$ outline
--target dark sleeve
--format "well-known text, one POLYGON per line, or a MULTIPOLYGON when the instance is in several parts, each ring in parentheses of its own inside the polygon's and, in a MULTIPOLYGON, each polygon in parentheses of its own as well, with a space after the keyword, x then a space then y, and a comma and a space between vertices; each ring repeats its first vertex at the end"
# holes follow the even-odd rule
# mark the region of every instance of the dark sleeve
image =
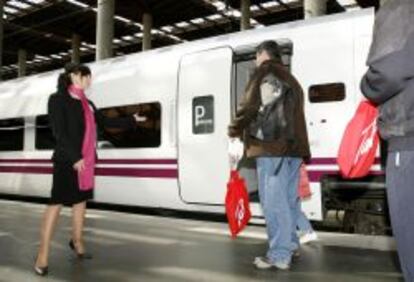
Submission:
POLYGON ((254 103, 245 97, 243 97, 242 101, 239 106, 239 108, 236 112, 235 117, 231 123, 228 127, 228 136, 233 138, 236 137, 242 137, 243 131, 251 122, 256 117, 258 109, 260 105, 260 101, 256 101, 259 103, 254 103))
POLYGON ((392 53, 374 62, 370 65, 368 70, 362 79, 361 84, 361 90, 366 98, 377 104, 382 104, 395 95, 401 92, 406 86, 409 81, 414 78, 414 65, 411 59, 414 55, 414 35, 413 33, 402 50, 392 53))
POLYGON ((82 159, 81 153, 75 148, 74 143, 69 135, 67 131, 67 118, 65 115, 64 102, 63 98, 56 94, 50 96, 48 103, 48 114, 50 119, 50 123, 52 131, 56 140, 56 150, 62 150, 65 156, 69 158, 70 162, 73 164, 82 159))
POLYGON ((90 103, 93 108, 94 108, 94 112, 97 125, 100 130, 102 130, 105 128, 115 128, 128 129, 132 129, 136 127, 136 122, 134 117, 132 116, 112 118, 107 117, 98 109, 96 107, 91 101, 90 103))

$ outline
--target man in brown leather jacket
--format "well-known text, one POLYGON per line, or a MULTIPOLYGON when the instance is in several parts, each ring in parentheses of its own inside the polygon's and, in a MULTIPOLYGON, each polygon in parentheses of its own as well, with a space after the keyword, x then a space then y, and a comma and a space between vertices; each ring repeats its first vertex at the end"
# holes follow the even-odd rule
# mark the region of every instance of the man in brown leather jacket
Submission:
POLYGON ((269 244, 269 248, 265 257, 256 257, 253 264, 262 269, 274 267, 281 269, 289 269, 292 257, 299 245, 296 233, 296 218, 300 208, 297 192, 299 177, 299 169, 303 158, 310 158, 310 153, 304 113, 304 97, 302 89, 297 81, 282 63, 278 44, 273 41, 265 41, 258 46, 256 56, 256 69, 246 88, 242 103, 233 121, 229 127, 229 137, 241 137, 245 146, 247 157, 256 157, 259 186, 259 195, 261 204, 266 221, 269 244))

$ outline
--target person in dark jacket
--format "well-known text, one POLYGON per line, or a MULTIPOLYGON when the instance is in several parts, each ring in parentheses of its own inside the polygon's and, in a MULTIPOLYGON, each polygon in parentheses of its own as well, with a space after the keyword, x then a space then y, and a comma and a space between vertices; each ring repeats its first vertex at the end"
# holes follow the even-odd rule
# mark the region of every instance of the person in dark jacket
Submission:
POLYGON ((91 84, 91 71, 87 66, 75 64, 68 64, 65 68, 65 72, 59 76, 57 93, 50 96, 48 104, 48 112, 51 126, 56 142, 52 159, 54 164, 51 196, 42 223, 40 245, 34 268, 37 275, 48 275, 48 258, 51 238, 61 210, 62 205, 72 205, 72 234, 69 246, 79 259, 90 259, 91 255, 86 253, 82 237, 86 207, 86 201, 93 197, 94 175, 94 166, 96 158, 96 124, 100 127, 112 127, 133 128, 140 117, 136 116, 132 117, 113 119, 106 118, 100 113, 92 102, 87 99, 84 92, 91 84))
POLYGON ((288 269, 291 263, 292 255, 297 251, 299 244, 296 232, 296 224, 300 206, 297 191, 299 179, 299 169, 303 159, 310 157, 310 152, 304 114, 304 97, 302 89, 298 82, 282 64, 278 43, 271 41, 265 41, 258 46, 256 56, 256 69, 247 86, 240 106, 233 121, 230 125, 228 135, 233 138, 238 136, 243 140, 247 157, 256 157, 259 186, 259 196, 266 222, 269 245, 268 253, 263 257, 255 257, 254 264, 261 269, 275 267, 281 269, 288 269))
POLYGON ((380 114, 377 122, 381 137, 388 142, 388 151, 386 169, 386 183, 389 209, 393 233, 396 240, 401 265, 406 282, 414 282, 414 246, 413 242, 414 232, 414 191, 413 187, 414 179, 414 62, 414 0, 394 0, 387 3, 377 12, 373 40, 367 62, 369 68, 361 82, 362 93, 371 101, 378 105, 380 114))

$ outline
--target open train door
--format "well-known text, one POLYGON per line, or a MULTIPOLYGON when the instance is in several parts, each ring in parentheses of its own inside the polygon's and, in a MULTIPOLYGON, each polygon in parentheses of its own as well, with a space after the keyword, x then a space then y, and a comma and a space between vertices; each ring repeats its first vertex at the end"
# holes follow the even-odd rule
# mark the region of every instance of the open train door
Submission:
POLYGON ((183 201, 188 203, 211 204, 223 204, 226 191, 226 184, 229 174, 229 163, 227 149, 227 129, 230 119, 231 79, 233 50, 228 47, 223 47, 199 52, 183 56, 180 63, 179 76, 178 109, 178 154, 180 194, 183 201))

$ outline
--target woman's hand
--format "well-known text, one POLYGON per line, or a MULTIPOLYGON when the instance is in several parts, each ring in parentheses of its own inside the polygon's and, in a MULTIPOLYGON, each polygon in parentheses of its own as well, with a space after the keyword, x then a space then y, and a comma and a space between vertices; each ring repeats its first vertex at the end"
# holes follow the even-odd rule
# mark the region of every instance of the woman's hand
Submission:
POLYGON ((78 171, 79 172, 83 171, 85 166, 84 160, 82 159, 78 161, 73 165, 74 170, 78 171))

